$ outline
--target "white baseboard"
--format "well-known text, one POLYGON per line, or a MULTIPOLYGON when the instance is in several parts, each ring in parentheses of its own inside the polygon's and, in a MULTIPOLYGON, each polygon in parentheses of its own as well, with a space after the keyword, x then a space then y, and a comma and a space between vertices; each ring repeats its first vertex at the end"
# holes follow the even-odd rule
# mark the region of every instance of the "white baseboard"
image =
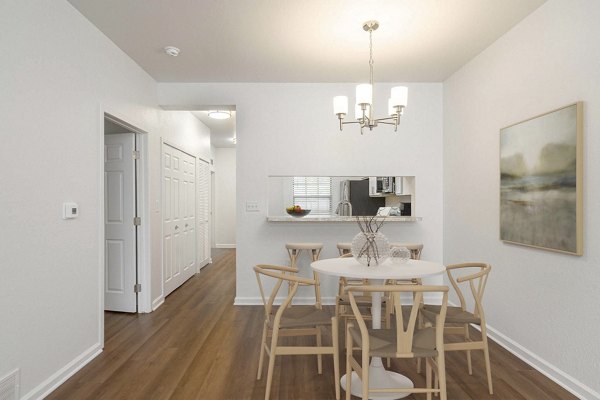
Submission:
MULTIPOLYGON (((575 378, 553 365, 549 362, 524 347, 488 324, 487 326, 488 332, 488 337, 517 357, 534 368, 541 373, 574 395, 583 400, 591 400, 593 399, 600 400, 600 394, 575 378)), ((479 330, 479 326, 474 327, 479 330)))
POLYGON ((236 244, 216 244, 215 247, 216 248, 232 249, 236 248, 236 244))
POLYGON ((31 391, 21 398, 21 400, 42 399, 47 396, 96 357, 103 351, 100 343, 97 343, 85 351, 51 376, 31 391))
POLYGON ((154 311, 157 309, 164 303, 165 299, 163 296, 160 296, 152 302, 152 311, 154 311))

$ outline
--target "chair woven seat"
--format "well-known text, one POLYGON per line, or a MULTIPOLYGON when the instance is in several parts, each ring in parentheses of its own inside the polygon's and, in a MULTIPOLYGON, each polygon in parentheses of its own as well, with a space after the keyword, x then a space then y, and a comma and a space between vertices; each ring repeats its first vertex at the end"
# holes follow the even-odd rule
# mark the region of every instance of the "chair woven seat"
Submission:
MULTIPOLYGON (((320 325, 331 325, 331 320, 332 316, 326 311, 317 309, 313 306, 292 306, 283 313, 280 323, 280 328, 289 328, 312 327, 320 325)), ((269 328, 273 327, 274 314, 272 314, 268 324, 269 328)))
MULTIPOLYGON (((359 306, 371 306, 372 302, 372 297, 370 296, 355 296, 356 302, 359 306)), ((338 295, 336 298, 337 304, 343 306, 350 306, 350 301, 347 295, 338 295)))
MULTIPOLYGON (((370 355, 377 357, 396 357, 397 352, 397 333, 395 329, 368 329, 370 348, 370 355)), ((435 332, 435 328, 426 328, 424 329, 416 329, 413 338, 412 352, 414 353, 414 357, 437 357, 435 332)), ((362 342, 360 330, 356 327, 350 327, 349 331, 354 341, 360 346, 362 346, 362 342)))
MULTIPOLYGON (((479 325, 481 324, 481 318, 477 317, 472 313, 461 309, 461 307, 448 306, 446 316, 446 323, 466 323, 470 324, 471 323, 479 325)), ((425 304, 421 310, 424 317, 431 321, 436 318, 434 317, 439 314, 441 306, 435 305, 425 304)))

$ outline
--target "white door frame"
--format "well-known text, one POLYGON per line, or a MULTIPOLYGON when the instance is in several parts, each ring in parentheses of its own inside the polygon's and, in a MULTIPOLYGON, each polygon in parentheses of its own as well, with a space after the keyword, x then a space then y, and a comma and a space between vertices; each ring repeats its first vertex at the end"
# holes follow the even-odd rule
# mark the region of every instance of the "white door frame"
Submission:
POLYGON ((137 243, 138 265, 138 281, 142 286, 142 291, 138 293, 138 313, 151 313, 151 300, 150 239, 149 211, 148 206, 149 193, 148 132, 127 122, 127 117, 123 117, 119 113, 100 104, 99 113, 97 143, 98 158, 97 163, 99 173, 97 180, 99 189, 98 193, 99 207, 98 211, 99 225, 99 263, 98 267, 99 287, 99 336, 100 342, 104 348, 104 299, 105 247, 105 230, 104 223, 105 219, 104 178, 104 119, 106 118, 129 129, 132 133, 136 134, 137 146, 141 156, 138 161, 137 176, 137 199, 138 215, 142 220, 142 224, 138 229, 137 243))

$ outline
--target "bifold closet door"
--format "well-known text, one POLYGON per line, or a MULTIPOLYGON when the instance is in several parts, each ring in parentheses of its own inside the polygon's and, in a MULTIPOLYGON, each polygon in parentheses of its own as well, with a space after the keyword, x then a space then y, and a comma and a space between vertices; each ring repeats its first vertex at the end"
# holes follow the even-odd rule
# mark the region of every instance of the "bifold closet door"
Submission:
POLYGON ((166 296, 195 274, 196 270, 196 159, 192 156, 163 142, 163 185, 162 189, 163 197, 163 272, 164 296, 166 296))
POLYGON ((202 160, 198 160, 198 234, 198 259, 201 267, 207 264, 209 260, 210 254, 209 216, 209 210, 210 204, 209 199, 210 177, 210 170, 209 163, 202 160))

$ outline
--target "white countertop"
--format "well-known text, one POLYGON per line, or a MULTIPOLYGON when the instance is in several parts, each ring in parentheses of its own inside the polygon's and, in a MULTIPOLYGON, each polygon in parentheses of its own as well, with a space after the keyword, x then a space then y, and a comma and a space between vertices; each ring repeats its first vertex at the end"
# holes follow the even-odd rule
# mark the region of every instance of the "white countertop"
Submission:
MULTIPOLYGON (((312 216, 308 215, 300 218, 289 216, 268 216, 267 219, 268 222, 301 222, 305 223, 316 222, 352 222, 356 223, 356 216, 312 216)), ((395 216, 389 216, 385 218, 385 222, 414 222, 421 221, 423 217, 395 216)))

